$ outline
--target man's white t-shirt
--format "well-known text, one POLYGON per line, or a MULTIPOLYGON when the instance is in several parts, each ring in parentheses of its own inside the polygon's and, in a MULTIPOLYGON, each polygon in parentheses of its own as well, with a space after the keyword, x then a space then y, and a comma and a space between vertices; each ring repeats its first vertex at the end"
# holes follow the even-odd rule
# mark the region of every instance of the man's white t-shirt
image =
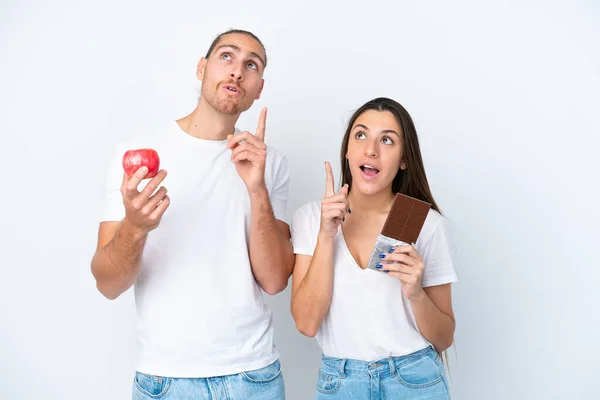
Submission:
MULTIPOLYGON (((186 134, 175 121, 166 126, 138 134, 118 147, 110 166, 105 189, 105 201, 101 221, 122 221, 125 213, 120 187, 123 179, 122 156, 128 149, 153 148, 160 156, 160 167, 168 172, 162 184, 168 191, 171 202, 158 227, 149 233, 144 247, 140 272, 134 287, 137 315, 137 353, 136 370, 143 373, 173 377, 209 377, 237 373, 267 366, 279 357, 273 341, 272 314, 252 273, 249 256, 250 204, 248 192, 231 159, 231 150, 226 147, 227 141, 212 141, 199 139, 186 134)), ((276 219, 286 222, 289 180, 288 158, 269 146, 266 161, 265 180, 276 219)), ((140 192, 149 180, 145 180, 139 187, 140 192)))
MULTIPOLYGON (((334 239, 334 249, 333 264, 334 271, 332 300, 327 314, 316 336, 318 342, 325 356, 369 361, 375 361, 390 357, 404 356, 431 345, 419 331, 410 303, 402 294, 402 286, 399 280, 382 272, 369 269, 362 269, 357 263, 347 247, 341 227, 334 239)), ((414 248, 423 256, 425 268, 422 280, 422 287, 439 285, 458 281, 452 259, 450 236, 447 221, 436 211, 430 210, 414 248)), ((293 245, 295 253, 312 256, 316 247, 321 213, 320 202, 311 202, 298 209, 294 214, 291 227, 293 245)))

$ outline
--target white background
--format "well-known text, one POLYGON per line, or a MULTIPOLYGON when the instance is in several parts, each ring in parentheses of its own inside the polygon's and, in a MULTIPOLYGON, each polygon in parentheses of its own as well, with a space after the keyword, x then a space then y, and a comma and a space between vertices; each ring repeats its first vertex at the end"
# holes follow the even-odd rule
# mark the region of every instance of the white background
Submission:
MULTIPOLYGON (((195 66, 216 34, 231 27, 253 30, 264 42, 269 56, 264 95, 240 120, 239 128, 254 130, 261 106, 269 106, 266 141, 289 155, 292 173, 290 214, 305 202, 320 198, 324 190, 323 160, 332 160, 337 177, 339 145, 350 113, 372 97, 389 96, 404 104, 415 120, 433 194, 454 228, 460 282, 453 287, 457 326, 450 367, 454 399, 599 399, 600 320, 599 223, 599 197, 600 7, 597 1, 443 1, 319 2, 83 1, 2 0, 0 7, 0 107, 1 161, 0 396, 4 399, 129 399, 133 374, 135 308, 131 291, 111 303, 96 291, 89 264, 95 245, 105 169, 115 143, 142 129, 183 116, 194 108, 199 86, 195 76, 195 66)), ((289 314, 289 289, 269 300, 275 314, 277 344, 280 349, 289 399, 312 399, 320 353, 315 341, 299 335, 289 314)))

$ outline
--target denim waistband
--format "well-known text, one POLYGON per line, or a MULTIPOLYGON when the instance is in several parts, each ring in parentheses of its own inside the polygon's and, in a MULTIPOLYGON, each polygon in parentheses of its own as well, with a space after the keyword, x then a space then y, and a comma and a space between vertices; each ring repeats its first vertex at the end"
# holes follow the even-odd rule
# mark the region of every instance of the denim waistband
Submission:
POLYGON ((322 362, 321 367, 324 372, 336 372, 342 377, 349 375, 364 375, 395 376, 397 369, 405 367, 429 354, 434 358, 438 356, 437 352, 431 345, 425 348, 404 356, 386 358, 375 361, 369 362, 352 359, 340 358, 335 358, 322 355, 322 362))

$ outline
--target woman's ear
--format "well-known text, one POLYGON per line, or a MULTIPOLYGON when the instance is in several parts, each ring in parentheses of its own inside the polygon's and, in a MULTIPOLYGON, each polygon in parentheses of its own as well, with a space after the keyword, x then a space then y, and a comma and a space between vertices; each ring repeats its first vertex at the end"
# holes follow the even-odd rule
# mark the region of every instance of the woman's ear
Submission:
POLYGON ((400 164, 400 169, 403 169, 401 170, 406 171, 407 168, 406 161, 403 159, 400 164))

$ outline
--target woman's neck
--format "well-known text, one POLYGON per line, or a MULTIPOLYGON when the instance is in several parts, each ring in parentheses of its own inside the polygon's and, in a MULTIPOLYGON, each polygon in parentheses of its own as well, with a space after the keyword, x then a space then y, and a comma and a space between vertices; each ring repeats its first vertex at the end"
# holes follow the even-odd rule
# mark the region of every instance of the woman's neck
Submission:
POLYGON ((366 194, 359 192, 355 189, 350 191, 348 195, 348 200, 351 213, 357 212, 363 215, 374 214, 388 213, 391 207, 395 197, 394 193, 390 189, 385 189, 375 194, 366 194))

